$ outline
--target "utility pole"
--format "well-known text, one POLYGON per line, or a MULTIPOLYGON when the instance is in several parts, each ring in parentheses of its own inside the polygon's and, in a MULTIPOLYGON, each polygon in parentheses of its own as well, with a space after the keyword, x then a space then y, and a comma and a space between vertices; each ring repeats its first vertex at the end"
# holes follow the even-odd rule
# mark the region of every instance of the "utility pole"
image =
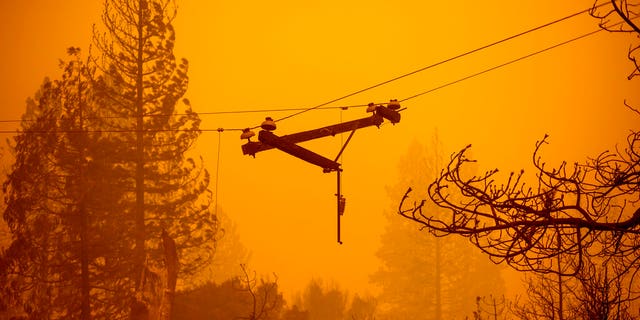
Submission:
POLYGON ((243 154, 255 157, 256 153, 275 148, 293 156, 322 168, 324 173, 337 172, 337 240, 341 245, 340 228, 341 217, 344 213, 346 200, 341 193, 340 182, 341 165, 337 162, 356 130, 371 126, 379 127, 385 119, 394 124, 399 122, 401 118, 400 111, 400 105, 397 100, 392 100, 386 105, 369 103, 367 112, 371 112, 372 116, 347 122, 282 136, 275 135, 272 131, 276 130, 276 122, 268 116, 261 126, 262 130, 258 134, 258 142, 250 140, 256 134, 248 128, 243 130, 241 138, 249 140, 242 146, 243 154), (296 144, 299 143, 351 131, 349 136, 336 157, 332 160, 296 144))

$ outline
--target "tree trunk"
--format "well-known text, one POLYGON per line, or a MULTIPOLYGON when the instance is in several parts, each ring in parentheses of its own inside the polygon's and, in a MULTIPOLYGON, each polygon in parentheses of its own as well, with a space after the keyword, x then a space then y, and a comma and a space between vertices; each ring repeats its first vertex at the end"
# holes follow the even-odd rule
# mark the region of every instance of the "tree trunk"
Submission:
POLYGON ((83 119, 84 105, 82 95, 82 85, 79 77, 77 89, 78 91, 79 113, 79 126, 81 138, 79 152, 79 188, 78 188, 80 199, 78 211, 80 218, 80 253, 81 275, 81 309, 80 320, 91 320, 90 293, 89 264, 88 225, 88 219, 86 207, 87 193, 88 184, 86 174, 87 165, 85 161, 87 144, 86 133, 84 130, 84 123, 83 119))
POLYGON ((138 21, 137 28, 138 38, 137 57, 136 97, 135 103, 136 113, 136 124, 135 128, 136 136, 136 155, 135 160, 136 164, 135 171, 135 226, 136 230, 135 247, 135 262, 136 286, 139 290, 141 285, 139 278, 143 271, 145 259, 145 239, 146 241, 145 226, 144 197, 144 115, 143 84, 143 57, 144 35, 143 24, 144 18, 143 1, 139 1, 138 10, 138 21))
MULTIPOLYGON (((435 320, 442 320, 442 290, 441 285, 442 269, 441 262, 442 258, 441 247, 441 242, 439 237, 435 237, 435 301, 435 320)), ((435 176, 437 176, 439 171, 438 156, 438 135, 436 130, 434 138, 434 147, 436 156, 434 170, 435 176)))
POLYGON ((438 236, 435 239, 435 299, 435 320, 442 320, 442 310, 441 279, 442 275, 441 264, 441 240, 438 236))
POLYGON ((167 282, 166 283, 167 287, 164 290, 161 309, 161 320, 170 320, 171 318, 173 304, 175 295, 175 291, 177 280, 177 276, 179 264, 175 242, 164 229, 162 232, 162 241, 164 250, 166 275, 167 282))
MULTIPOLYGON (((558 272, 558 318, 559 320, 563 320, 563 284, 562 274, 561 259, 561 254, 557 254, 558 272)), ((560 250, 562 247, 562 241, 560 232, 557 228, 558 235, 557 239, 558 243, 558 249, 560 250)))

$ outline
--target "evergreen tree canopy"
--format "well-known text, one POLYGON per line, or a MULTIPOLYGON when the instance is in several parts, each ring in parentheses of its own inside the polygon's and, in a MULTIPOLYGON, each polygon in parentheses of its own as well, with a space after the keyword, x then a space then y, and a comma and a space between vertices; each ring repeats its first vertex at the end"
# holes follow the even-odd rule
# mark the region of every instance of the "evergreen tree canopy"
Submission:
POLYGON ((95 61, 103 73, 96 81, 96 90, 103 106, 99 113, 103 119, 102 127, 115 145, 109 160, 113 166, 128 172, 124 181, 126 194, 122 199, 127 215, 135 225, 135 232, 127 235, 135 246, 134 266, 139 274, 146 262, 161 265, 164 258, 159 240, 162 230, 166 230, 176 243, 180 259, 180 271, 183 276, 192 275, 212 258, 216 221, 209 209, 211 202, 211 193, 208 189, 210 174, 202 167, 202 159, 194 159, 188 155, 188 151, 198 137, 200 120, 186 99, 182 98, 187 90, 188 79, 187 75, 188 63, 184 58, 178 63, 173 54, 175 36, 172 21, 176 13, 175 2, 166 0, 106 0, 102 17, 104 31, 94 30, 94 43, 102 55, 95 61))
POLYGON ((97 183, 109 172, 98 159, 103 152, 106 143, 99 135, 86 129, 93 125, 91 83, 92 70, 80 59, 78 48, 69 48, 71 60, 60 64, 63 72, 60 80, 46 80, 34 98, 28 101, 21 132, 14 139, 15 162, 4 184, 6 208, 3 217, 12 232, 12 243, 0 258, 0 276, 4 277, 2 297, 35 319, 81 318, 81 313, 86 318, 89 314, 88 306, 93 304, 94 316, 112 315, 114 320, 123 309, 124 299, 118 291, 126 290, 126 280, 114 276, 127 266, 120 257, 132 255, 117 240, 117 230, 126 230, 123 218, 118 212, 117 200, 120 196, 115 188, 97 183))
POLYGON ((22 129, 16 137, 13 149, 16 160, 3 187, 7 205, 3 216, 12 233, 12 242, 0 258, 0 311, 11 308, 33 319, 86 319, 93 318, 126 319, 135 305, 159 314, 170 312, 170 300, 163 296, 176 290, 171 270, 179 270, 181 280, 197 274, 213 255, 217 220, 210 211, 209 173, 203 168, 202 160, 189 153, 199 134, 200 119, 184 96, 188 83, 186 59, 177 63, 173 53, 175 33, 171 23, 176 13, 174 1, 160 0, 105 0, 103 19, 104 28, 95 28, 94 37, 95 51, 86 63, 80 60, 80 49, 69 48, 70 61, 61 63, 62 77, 58 80, 46 80, 34 98, 28 102, 22 129), (175 242, 175 251, 162 247, 175 242), (179 265, 176 269, 170 260, 177 261, 179 265))

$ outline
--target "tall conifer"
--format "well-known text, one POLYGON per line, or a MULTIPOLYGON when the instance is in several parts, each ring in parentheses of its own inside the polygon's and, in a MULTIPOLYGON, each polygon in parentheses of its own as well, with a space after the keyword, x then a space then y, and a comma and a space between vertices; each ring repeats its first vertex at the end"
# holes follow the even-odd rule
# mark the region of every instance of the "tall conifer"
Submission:
POLYGON ((103 28, 95 28, 94 42, 101 55, 95 61, 104 74, 96 83, 96 90, 103 107, 100 113, 104 121, 102 126, 116 146, 111 155, 113 166, 127 171, 126 194, 121 200, 133 227, 129 238, 134 249, 131 275, 139 285, 139 278, 146 265, 152 264, 162 267, 164 258, 160 240, 161 231, 165 230, 176 242, 180 260, 180 271, 183 276, 192 274, 211 258, 216 221, 209 209, 210 202, 209 175, 202 165, 202 160, 189 157, 188 152, 199 135, 200 118, 192 109, 187 99, 182 98, 187 90, 188 79, 187 74, 188 64, 185 58, 177 62, 173 53, 175 37, 172 21, 176 14, 175 2, 168 0, 105 0, 102 18, 103 28))

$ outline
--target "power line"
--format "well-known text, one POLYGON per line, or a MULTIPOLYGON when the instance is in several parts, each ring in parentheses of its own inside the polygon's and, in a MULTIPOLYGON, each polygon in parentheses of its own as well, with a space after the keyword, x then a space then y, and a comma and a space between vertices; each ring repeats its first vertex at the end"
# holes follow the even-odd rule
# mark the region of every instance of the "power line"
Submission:
MULTIPOLYGON (((381 86, 401 79, 429 69, 437 66, 463 57, 491 47, 516 38, 552 25, 574 17, 590 11, 606 4, 606 3, 599 4, 601 5, 594 6, 555 20, 527 30, 507 37, 489 44, 477 48, 432 64, 410 72, 356 91, 309 108, 296 112, 284 117, 277 119, 273 121, 281 121, 298 115, 327 105, 347 98, 381 86)), ((260 127, 258 126, 251 128, 254 129, 260 127)))
POLYGON ((447 83, 439 86, 399 100, 401 102, 416 98, 423 95, 439 90, 452 85, 475 77, 489 72, 509 65, 514 63, 531 57, 578 40, 592 35, 602 31, 605 29, 599 29, 562 42, 535 52, 531 53, 495 66, 484 70, 447 83))
MULTIPOLYGON (((356 91, 351 93, 315 106, 308 108, 284 108, 262 109, 231 111, 205 112, 198 112, 198 115, 242 114, 249 113, 276 112, 298 111, 284 117, 276 119, 275 121, 281 121, 312 110, 321 109, 331 109, 355 107, 364 107, 368 105, 340 106, 327 106, 327 105, 387 84, 410 76, 443 64, 508 41, 527 34, 547 27, 580 15, 607 4, 608 3, 602 3, 596 6, 588 8, 538 26, 491 43, 463 53, 437 62, 421 68, 356 91)), ((101 119, 120 119, 135 118, 138 116, 108 116, 102 117, 85 118, 88 120, 101 119)), ((182 116, 187 115, 184 113, 170 114, 146 115, 142 117, 167 117, 182 116)), ((21 120, 0 120, 0 123, 18 123, 36 121, 38 120, 25 119, 21 120)), ((257 129, 260 126, 256 126, 251 129, 257 129)))
POLYGON ((218 216, 218 209, 219 205, 218 201, 219 187, 218 189, 219 183, 220 162, 221 146, 221 139, 222 131, 218 131, 218 139, 217 152, 216 169, 215 188, 215 192, 214 213, 217 218, 218 216))
MULTIPOLYGON (((604 28, 599 28, 599 29, 589 32, 565 41, 556 44, 534 52, 509 61, 500 64, 495 66, 459 79, 455 80, 422 92, 413 95, 400 100, 399 102, 407 101, 432 92, 439 90, 458 83, 495 70, 509 65, 545 52, 559 47, 590 36, 605 30, 604 28)), ((615 27, 624 23, 624 21, 613 24, 609 27, 615 27)), ((630 20, 634 20, 639 17, 637 16, 630 20)))
MULTIPOLYGON (((400 102, 407 101, 418 97, 447 87, 509 65, 559 47, 587 37, 605 30, 600 28, 598 29, 548 47, 506 62, 484 70, 447 83, 439 86, 410 96, 398 101, 400 102)), ((22 132, 37 133, 133 133, 139 131, 135 129, 124 129, 120 130, 32 130, 27 130, 22 132)), ((206 132, 243 131, 243 128, 220 128, 214 129, 163 129, 141 130, 145 132, 191 132, 195 131, 206 132)), ((322 107, 329 109, 343 109, 351 107, 362 107, 367 105, 353 105, 351 106, 345 106, 331 107, 317 106, 315 109, 322 107)), ((0 134, 5 133, 17 133, 17 131, 3 130, 0 134)), ((286 111, 292 109, 270 109, 273 110, 286 111)), ((231 111, 227 113, 246 112, 248 111, 231 111)), ((611 26, 613 27, 621 24, 625 22, 619 22, 611 26)), ((282 120, 293 116, 296 114, 279 119, 282 120)), ((260 110, 252 110, 251 112, 263 112, 260 110)), ((305 112, 313 109, 300 109, 305 112)), ((631 20, 635 20, 638 17, 635 17, 631 20)), ((254 126, 252 129, 259 128, 254 126)))
MULTIPOLYGON (((523 60, 551 50, 587 37, 605 30, 600 28, 598 29, 570 39, 545 48, 520 57, 500 64, 444 84, 422 92, 412 95, 398 101, 400 102, 404 102, 447 87, 478 76, 498 69, 523 60)), ((138 132, 138 130, 132 129, 126 129, 124 130, 38 130, 27 130, 22 132, 37 133, 131 133, 138 132)), ((207 132, 242 131, 243 129, 239 128, 219 128, 215 129, 164 129, 142 130, 145 132, 190 132, 194 131, 207 132)), ((0 131, 0 133, 16 133, 16 131, 0 131)), ((623 23, 621 22, 611 26, 616 26, 623 23)), ((365 105, 357 105, 351 107, 359 107, 365 105)), ((346 108, 344 107, 333 107, 336 108, 346 108)))
POLYGON ((79 134, 86 133, 134 133, 142 131, 147 133, 164 132, 213 132, 236 131, 241 131, 244 129, 238 128, 218 128, 216 129, 153 129, 147 130, 125 129, 108 129, 100 130, 102 129, 91 130, 93 129, 85 130, 55 130, 57 129, 49 130, 34 130, 30 129, 21 131, 11 130, 1 130, 0 134, 28 133, 50 134, 57 133, 79 134))
MULTIPOLYGON (((224 111, 204 112, 197 112, 198 115, 213 115, 236 114, 261 113, 268 112, 285 112, 292 111, 305 110, 308 108, 299 107, 295 108, 282 108, 260 109, 238 110, 231 111, 231 110, 224 111)), ((137 118, 137 116, 104 116, 100 117, 86 117, 82 119, 89 120, 116 119, 130 119, 137 118)), ((338 109, 344 109, 366 107, 368 104, 357 104, 359 105, 337 106, 329 106, 318 108, 323 110, 338 109)), ((39 120, 35 119, 8 119, 6 120, 0 120, 0 123, 12 123, 35 122, 39 120)), ((169 117, 184 116, 188 113, 175 113, 172 114, 144 115, 143 118, 164 117, 169 117)))

